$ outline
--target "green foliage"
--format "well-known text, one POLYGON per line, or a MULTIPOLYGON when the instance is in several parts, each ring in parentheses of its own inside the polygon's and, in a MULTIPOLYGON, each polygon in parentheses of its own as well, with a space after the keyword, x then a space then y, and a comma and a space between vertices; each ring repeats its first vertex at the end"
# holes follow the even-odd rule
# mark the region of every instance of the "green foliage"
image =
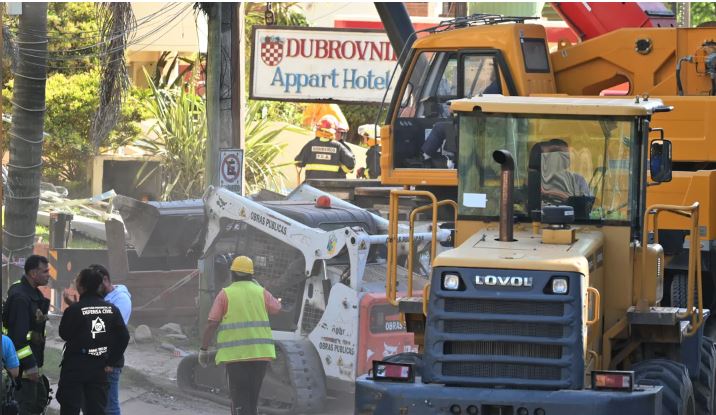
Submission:
MULTIPOLYGON (((193 88, 179 88, 161 89, 156 86, 147 74, 152 94, 146 105, 148 110, 156 120, 153 130, 157 137, 151 141, 141 142, 137 144, 149 153, 160 157, 163 177, 162 200, 175 200, 200 197, 204 189, 207 142, 206 104, 204 99, 195 93, 193 88)), ((250 103, 247 113, 246 126, 245 169, 247 194, 263 188, 274 190, 281 190, 286 179, 274 161, 285 145, 277 144, 275 138, 289 127, 271 129, 267 120, 261 117, 261 109, 257 103, 250 103)), ((139 180, 147 176, 141 171, 139 180)))
MULTIPOLYGON (((49 2, 48 7, 48 52, 52 58, 48 62, 48 74, 58 73, 69 74, 75 73, 79 70, 87 70, 95 66, 99 62, 94 55, 97 51, 96 45, 99 41, 99 30, 96 5, 91 2, 49 2)), ((16 33, 18 17, 9 16, 4 18, 4 23, 8 25, 13 33, 16 33)))
POLYGON ((358 144, 361 142, 361 138, 357 135, 357 130, 360 125, 367 124, 374 124, 376 121, 378 112, 380 108, 380 105, 359 104, 341 104, 340 107, 345 116, 350 128, 348 140, 353 143, 358 144))
POLYGON ((253 193, 263 189, 279 191, 284 188, 286 178, 280 170, 281 165, 275 163, 276 156, 285 149, 286 143, 276 143, 275 138, 282 132, 291 130, 296 131, 302 131, 298 128, 290 126, 271 129, 268 119, 261 116, 261 108, 258 102, 251 102, 247 110, 247 118, 245 124, 247 125, 245 158, 246 194, 253 193))
MULTIPOLYGON (((96 70, 69 76, 59 73, 49 76, 46 86, 46 99, 45 130, 47 134, 43 148, 44 158, 43 174, 44 180, 59 184, 69 184, 74 190, 78 187, 77 183, 86 183, 88 176, 88 164, 93 152, 89 137, 91 119, 98 104, 97 91, 100 77, 96 70)), ((137 107, 136 98, 132 97, 123 104, 120 119, 103 146, 107 149, 114 149, 136 139, 140 132, 139 123, 143 118, 137 107)), ((11 80, 2 92, 5 108, 9 108, 14 84, 11 80)), ((135 94, 141 97, 141 92, 135 94)))
POLYGON ((706 22, 716 21, 716 3, 712 2, 690 2, 691 26, 694 27, 706 22))
POLYGON ((149 153, 161 157, 162 181, 162 200, 174 200, 200 197, 204 190, 205 162, 207 131, 206 108, 204 99, 195 93, 193 89, 187 90, 183 88, 159 89, 145 71, 152 95, 145 103, 146 109, 156 121, 152 130, 157 138, 138 142, 139 146, 149 153))

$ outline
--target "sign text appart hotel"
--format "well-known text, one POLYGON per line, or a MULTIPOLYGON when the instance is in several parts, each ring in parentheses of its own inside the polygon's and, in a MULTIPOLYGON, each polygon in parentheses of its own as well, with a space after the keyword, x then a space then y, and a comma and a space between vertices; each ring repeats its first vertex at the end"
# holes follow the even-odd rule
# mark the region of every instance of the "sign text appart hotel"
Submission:
POLYGON ((252 99, 264 99, 288 101, 381 102, 396 64, 397 57, 384 31, 319 28, 305 28, 264 26, 254 28, 250 94, 252 99))

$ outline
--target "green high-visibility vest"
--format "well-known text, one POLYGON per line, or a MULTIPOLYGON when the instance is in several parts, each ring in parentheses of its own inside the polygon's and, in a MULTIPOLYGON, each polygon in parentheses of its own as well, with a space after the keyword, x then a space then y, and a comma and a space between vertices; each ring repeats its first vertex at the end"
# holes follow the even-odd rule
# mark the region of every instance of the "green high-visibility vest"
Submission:
POLYGON ((216 364, 241 360, 265 358, 275 359, 275 350, 268 315, 265 304, 263 287, 252 281, 237 281, 224 289, 227 297, 227 311, 218 327, 216 364))

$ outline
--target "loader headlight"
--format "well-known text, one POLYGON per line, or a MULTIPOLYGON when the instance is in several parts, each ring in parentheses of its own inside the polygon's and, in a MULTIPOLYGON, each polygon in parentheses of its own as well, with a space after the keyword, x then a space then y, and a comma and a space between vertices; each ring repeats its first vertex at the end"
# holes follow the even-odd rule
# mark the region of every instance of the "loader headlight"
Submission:
POLYGON ((555 294, 567 294, 568 292, 568 282, 567 278, 563 277, 556 277, 552 279, 552 293, 555 294))
POLYGON ((459 289, 461 284, 460 283, 460 275, 448 273, 443 275, 443 289, 448 290, 455 291, 459 289))

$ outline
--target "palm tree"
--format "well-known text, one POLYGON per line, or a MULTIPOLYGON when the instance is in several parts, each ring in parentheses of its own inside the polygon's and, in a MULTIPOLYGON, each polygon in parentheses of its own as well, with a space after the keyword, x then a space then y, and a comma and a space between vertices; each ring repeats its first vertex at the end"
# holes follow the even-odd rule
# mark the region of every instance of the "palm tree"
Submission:
POLYGON ((17 43, 21 49, 18 58, 12 103, 12 124, 9 132, 10 138, 10 156, 8 166, 8 187, 3 236, 3 246, 10 260, 25 258, 32 253, 38 205, 42 162, 42 151, 45 105, 45 90, 47 67, 47 3, 35 3, 23 2, 23 11, 18 22, 18 30, 17 43))

